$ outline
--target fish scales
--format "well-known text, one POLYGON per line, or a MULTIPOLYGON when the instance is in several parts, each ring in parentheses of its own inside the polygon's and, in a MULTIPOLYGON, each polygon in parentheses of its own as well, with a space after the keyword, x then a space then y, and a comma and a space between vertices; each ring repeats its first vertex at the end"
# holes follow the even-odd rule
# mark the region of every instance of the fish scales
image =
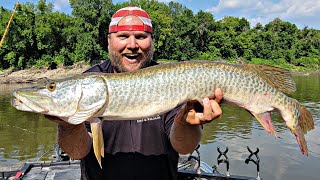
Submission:
MULTIPOLYGON (((223 90, 224 94, 226 100, 234 101, 240 104, 250 104, 250 100, 257 94, 263 94, 263 92, 269 92, 274 94, 275 88, 262 81, 260 77, 247 77, 251 73, 234 66, 228 65, 221 63, 181 63, 177 64, 169 64, 160 68, 150 68, 145 71, 140 71, 136 73, 124 74, 117 76, 106 76, 105 80, 107 84, 109 96, 108 106, 103 115, 106 119, 113 119, 117 118, 124 119, 141 118, 165 112, 188 100, 199 100, 212 94, 213 90, 219 87, 223 90), (127 103, 122 103, 124 98, 127 103), (157 93, 145 93, 147 92, 159 92, 157 93), (150 107, 156 107, 151 110, 150 107)), ((256 102, 261 102, 267 99, 262 97, 256 102)))
POLYGON ((149 72, 141 74, 137 73, 131 74, 123 74, 124 77, 108 78, 106 80, 110 92, 109 107, 115 107, 111 109, 107 108, 104 116, 114 118, 112 113, 117 114, 122 113, 121 118, 126 117, 131 118, 141 118, 141 116, 145 116, 157 114, 175 107, 186 99, 191 99, 191 96, 201 96, 201 91, 195 91, 197 86, 201 88, 206 86, 197 83, 198 77, 195 76, 195 69, 189 68, 183 68, 169 68, 170 71, 165 70, 160 72, 159 69, 149 69, 149 72), (123 92, 122 90, 122 86, 129 87, 129 93, 123 92), (129 108, 125 103, 121 103, 121 99, 128 99, 129 108), (131 116, 138 113, 143 113, 134 117, 131 116), (157 93, 145 93, 147 92, 159 92, 157 93), (126 112, 123 115, 123 108, 126 112), (151 110, 150 107, 156 107, 151 110), (151 112, 155 110, 158 112, 151 112), (182 74, 184 78, 181 78, 182 74), (151 114, 144 114, 149 113, 151 114))

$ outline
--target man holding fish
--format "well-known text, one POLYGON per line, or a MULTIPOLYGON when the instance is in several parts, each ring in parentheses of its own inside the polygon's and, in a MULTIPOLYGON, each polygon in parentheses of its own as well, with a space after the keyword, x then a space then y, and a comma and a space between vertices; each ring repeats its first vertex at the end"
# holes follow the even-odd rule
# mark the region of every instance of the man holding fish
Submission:
POLYGON ((74 159, 81 159, 82 179, 175 179, 177 167, 178 153, 191 153, 200 141, 201 137, 201 125, 210 122, 222 114, 219 104, 223 96, 224 101, 234 104, 249 111, 259 122, 268 133, 272 133, 277 137, 276 131, 271 120, 270 112, 274 111, 279 113, 290 131, 295 137, 303 155, 308 155, 307 141, 303 135, 314 128, 314 120, 309 110, 295 99, 285 95, 292 93, 297 89, 289 70, 270 66, 249 64, 233 64, 211 61, 190 61, 157 65, 153 60, 152 27, 149 15, 142 9, 135 7, 127 7, 116 12, 113 16, 109 27, 108 44, 110 60, 89 69, 87 73, 59 80, 53 80, 46 83, 30 87, 16 89, 13 93, 12 105, 19 110, 45 114, 50 119, 58 122, 58 143, 69 156, 74 159))
MULTIPOLYGON (((198 144, 201 138, 201 124, 208 123, 221 116, 222 111, 219 105, 223 95, 221 89, 216 89, 210 97, 204 98, 202 102, 194 101, 190 101, 173 109, 169 112, 152 117, 136 120, 113 120, 103 121, 102 126, 104 140, 104 158, 97 161, 92 143, 91 129, 88 122, 82 123, 76 125, 70 124, 56 117, 46 115, 47 118, 58 123, 58 142, 61 148, 73 159, 81 159, 81 167, 82 179, 104 179, 117 180, 123 179, 127 180, 134 179, 157 179, 162 180, 176 179, 178 153, 186 154, 192 152, 198 144), (196 112, 196 107, 200 107, 200 112, 196 112)), ((108 46, 110 60, 95 66, 86 71, 87 72, 119 73, 126 72, 133 72, 142 68, 157 65, 153 58, 154 49, 152 35, 153 31, 150 17, 145 11, 137 7, 128 7, 118 10, 113 16, 109 27, 108 46)), ((94 122, 94 118, 87 121, 94 122)))

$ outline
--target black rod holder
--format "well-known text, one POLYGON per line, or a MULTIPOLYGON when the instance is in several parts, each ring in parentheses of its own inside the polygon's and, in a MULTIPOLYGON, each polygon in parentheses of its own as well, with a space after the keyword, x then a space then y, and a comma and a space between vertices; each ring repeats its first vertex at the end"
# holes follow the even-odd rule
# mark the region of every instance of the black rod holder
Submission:
POLYGON ((217 147, 217 151, 219 152, 219 156, 217 158, 218 165, 221 163, 225 163, 226 165, 227 172, 226 173, 227 176, 230 176, 229 169, 229 160, 227 155, 226 155, 228 151, 228 147, 225 148, 227 149, 223 152, 220 151, 220 147, 217 147), (222 159, 221 156, 224 156, 225 159, 222 159))
POLYGON ((259 162, 260 164, 260 159, 258 155, 259 151, 259 148, 255 148, 258 149, 254 152, 253 153, 249 147, 248 145, 247 148, 250 153, 249 157, 245 160, 245 162, 247 165, 250 161, 254 163, 257 167, 257 175, 256 179, 259 180, 261 179, 260 174, 260 167, 259 162), (255 154, 256 160, 252 159, 253 154, 254 156, 255 154))

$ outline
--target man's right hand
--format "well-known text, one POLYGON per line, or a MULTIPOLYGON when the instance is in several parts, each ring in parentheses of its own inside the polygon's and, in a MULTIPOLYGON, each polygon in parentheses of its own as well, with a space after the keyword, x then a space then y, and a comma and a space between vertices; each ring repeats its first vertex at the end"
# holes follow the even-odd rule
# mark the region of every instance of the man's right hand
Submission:
POLYGON ((66 153, 73 159, 81 159, 86 156, 89 152, 91 148, 92 144, 92 139, 87 130, 84 124, 85 123, 76 124, 78 125, 71 124, 67 122, 56 116, 44 115, 44 117, 51 121, 58 123, 57 140, 58 143, 62 150, 66 153))

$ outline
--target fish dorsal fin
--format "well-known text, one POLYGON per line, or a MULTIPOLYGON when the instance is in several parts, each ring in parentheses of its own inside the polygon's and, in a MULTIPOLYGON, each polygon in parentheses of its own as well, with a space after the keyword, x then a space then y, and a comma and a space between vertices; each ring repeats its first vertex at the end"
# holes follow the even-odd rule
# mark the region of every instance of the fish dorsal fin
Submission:
POLYGON ((247 69, 256 73, 268 83, 277 89, 285 93, 291 94, 296 91, 296 85, 293 79, 291 74, 288 70, 276 67, 264 65, 246 64, 248 65, 245 65, 247 69))

